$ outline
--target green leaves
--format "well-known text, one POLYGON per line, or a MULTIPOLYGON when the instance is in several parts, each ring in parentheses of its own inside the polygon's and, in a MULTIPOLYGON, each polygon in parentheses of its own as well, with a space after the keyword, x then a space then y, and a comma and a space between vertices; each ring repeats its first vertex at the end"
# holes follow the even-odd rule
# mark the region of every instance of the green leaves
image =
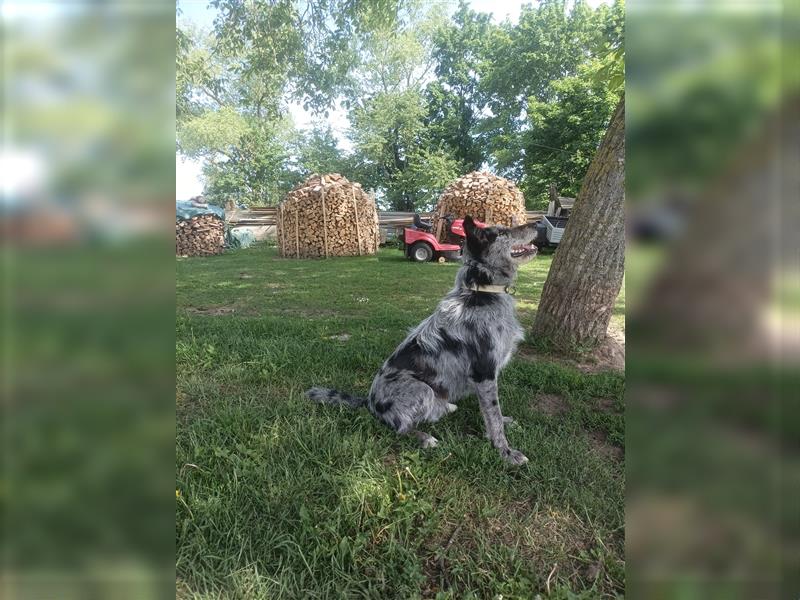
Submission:
POLYGON ((178 131, 178 143, 183 154, 192 157, 213 155, 217 153, 226 154, 233 153, 245 134, 249 132, 250 128, 245 118, 238 114, 232 107, 225 106, 217 110, 210 110, 186 121, 178 131))
POLYGON ((623 1, 593 9, 579 0, 568 11, 563 0, 544 0, 535 7, 524 7, 517 23, 495 23, 489 14, 476 12, 463 0, 448 19, 440 6, 414 0, 275 2, 212 0, 219 11, 212 36, 191 30, 178 30, 178 148, 183 154, 205 158, 206 194, 221 205, 229 198, 245 204, 275 204, 296 181, 313 172, 339 172, 373 190, 382 206, 400 211, 431 208, 444 186, 463 173, 487 166, 520 183, 530 207, 542 205, 551 181, 565 194, 575 194, 623 84, 623 1), (289 105, 299 103, 325 120, 334 104, 347 112, 352 149, 344 153, 329 123, 297 132, 287 118, 289 105))
POLYGON ((519 136, 524 153, 523 161, 524 177, 521 185, 529 207, 546 207, 548 199, 548 187, 551 182, 555 183, 561 195, 575 197, 585 173, 607 126, 612 112, 619 97, 597 73, 602 67, 601 61, 592 61, 579 69, 579 74, 552 82, 550 92, 558 98, 558 102, 543 102, 533 98, 529 100, 527 114, 529 128, 519 136))
POLYGON ((618 97, 623 79, 622 19, 624 15, 624 4, 618 1, 613 7, 601 6, 593 10, 584 2, 577 2, 568 13, 562 1, 545 0, 536 7, 524 7, 516 27, 506 24, 495 33, 489 61, 492 66, 479 81, 489 114, 477 126, 487 143, 490 160, 501 174, 519 181, 529 208, 540 208, 546 205, 548 185, 553 181, 563 195, 575 195, 618 97))

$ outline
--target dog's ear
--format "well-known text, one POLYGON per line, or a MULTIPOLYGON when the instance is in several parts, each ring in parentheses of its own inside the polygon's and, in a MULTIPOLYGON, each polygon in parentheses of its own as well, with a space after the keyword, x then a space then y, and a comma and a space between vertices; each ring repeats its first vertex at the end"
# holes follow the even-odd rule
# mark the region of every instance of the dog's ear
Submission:
POLYGON ((463 226, 466 236, 466 247, 472 257, 477 259, 483 254, 484 248, 486 245, 486 236, 484 230, 476 225, 470 215, 467 215, 463 221, 463 226))
POLYGON ((481 233, 482 233, 482 229, 476 226, 473 219, 471 215, 467 215, 463 220, 463 227, 466 234, 467 238, 479 238, 481 233))

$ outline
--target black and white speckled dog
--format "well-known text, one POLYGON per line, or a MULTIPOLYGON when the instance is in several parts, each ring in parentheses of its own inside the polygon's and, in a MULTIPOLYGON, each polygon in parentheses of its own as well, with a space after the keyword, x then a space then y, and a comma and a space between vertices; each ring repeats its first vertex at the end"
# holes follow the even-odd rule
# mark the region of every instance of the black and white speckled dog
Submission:
POLYGON ((368 398, 361 398, 329 389, 313 388, 305 392, 309 398, 322 403, 347 405, 354 408, 365 405, 374 416, 399 434, 411 434, 417 437, 423 447, 436 447, 438 440, 417 428, 420 424, 434 422, 457 409, 454 402, 471 393, 477 394, 486 429, 486 435, 505 460, 518 466, 529 460, 523 453, 510 447, 505 434, 505 424, 513 420, 502 416, 498 400, 497 378, 524 334, 516 318, 513 297, 505 291, 514 283, 518 266, 535 257, 536 247, 531 243, 535 236, 534 225, 509 228, 492 226, 481 229, 468 215, 464 221, 466 240, 463 263, 456 277, 455 286, 440 303, 434 313, 416 327, 385 362, 373 381, 368 398))

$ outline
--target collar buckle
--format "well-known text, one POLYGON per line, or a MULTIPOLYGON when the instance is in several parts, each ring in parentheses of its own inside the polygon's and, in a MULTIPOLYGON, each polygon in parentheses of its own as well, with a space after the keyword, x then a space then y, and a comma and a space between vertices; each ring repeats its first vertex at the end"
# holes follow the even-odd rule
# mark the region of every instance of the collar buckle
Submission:
POLYGON ((510 295, 515 295, 517 290, 515 286, 511 285, 506 285, 504 289, 505 292, 510 295))

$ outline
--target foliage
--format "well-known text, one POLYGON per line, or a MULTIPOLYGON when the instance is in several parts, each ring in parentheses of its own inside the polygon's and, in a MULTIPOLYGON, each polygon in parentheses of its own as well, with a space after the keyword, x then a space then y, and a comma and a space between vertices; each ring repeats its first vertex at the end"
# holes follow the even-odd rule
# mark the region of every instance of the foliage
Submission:
POLYGON ((473 12, 463 0, 449 23, 438 29, 434 37, 433 56, 436 61, 435 79, 427 86, 426 95, 428 110, 426 122, 431 138, 445 146, 460 163, 462 173, 477 170, 487 158, 484 148, 484 141, 475 131, 485 104, 480 89, 480 77, 491 68, 486 61, 495 27, 491 21, 489 14, 473 12))
POLYGON ((285 121, 272 122, 264 121, 254 124, 241 138, 237 145, 224 153, 221 159, 207 160, 204 170, 208 183, 205 191, 209 201, 222 206, 230 199, 242 205, 275 205, 285 193, 300 181, 300 173, 291 169, 291 157, 289 147, 293 134, 290 124, 285 121))
POLYGON ((339 147, 333 130, 329 127, 316 127, 307 132, 301 133, 298 138, 295 150, 296 162, 296 168, 303 178, 315 173, 325 173, 336 172, 341 173, 350 179, 352 168, 351 162, 339 147))
POLYGON ((531 97, 528 104, 527 119, 530 127, 521 133, 519 138, 523 152, 522 164, 524 174, 521 186, 529 206, 547 206, 549 183, 555 183, 560 195, 576 197, 583 178, 607 127, 610 116, 609 110, 618 99, 617 93, 608 90, 604 83, 593 76, 600 63, 593 63, 580 70, 578 75, 563 78, 551 83, 553 97, 558 98, 558 102, 544 102, 531 97))
POLYGON ((529 207, 542 206, 552 177, 563 192, 577 190, 617 100, 619 91, 608 93, 608 80, 598 76, 599 66, 596 57, 621 44, 621 33, 617 27, 624 14, 624 4, 619 0, 611 7, 602 5, 595 10, 579 0, 568 13, 562 0, 545 0, 536 7, 524 6, 517 25, 505 25, 495 33, 489 62, 494 66, 481 81, 490 115, 481 124, 496 169, 502 174, 520 182, 529 207), (591 93, 593 98, 582 101, 580 93, 591 93))
POLYGON ((275 203, 291 183, 312 172, 337 171, 371 189, 385 209, 414 210, 431 208, 448 182, 469 171, 487 167, 520 183, 530 207, 544 204, 549 183, 554 181, 562 194, 575 194, 621 90, 625 6, 621 0, 593 9, 581 0, 568 9, 564 0, 544 0, 535 7, 524 6, 518 23, 494 23, 490 15, 475 11, 463 0, 448 19, 439 5, 415 0, 383 0, 379 2, 328 1, 251 3, 244 0, 213 0, 219 11, 212 36, 188 28, 177 31, 177 89, 178 145, 180 152, 205 159, 208 195, 221 201, 231 196, 243 203, 275 203), (330 127, 316 126, 307 131, 295 131, 287 118, 290 103, 299 102, 324 120, 335 103, 347 112, 349 149, 345 152, 330 127))
POLYGON ((435 149, 424 121, 427 110, 422 86, 434 66, 431 49, 433 35, 443 19, 437 10, 414 10, 412 6, 393 27, 376 31, 361 47, 361 65, 344 104, 349 108, 352 127, 351 138, 366 175, 365 184, 374 189, 382 189, 381 200, 383 204, 396 210, 412 210, 429 207, 434 203, 442 174, 457 175, 458 169, 435 149), (436 172, 428 173, 423 166, 427 156, 436 159, 436 172))

